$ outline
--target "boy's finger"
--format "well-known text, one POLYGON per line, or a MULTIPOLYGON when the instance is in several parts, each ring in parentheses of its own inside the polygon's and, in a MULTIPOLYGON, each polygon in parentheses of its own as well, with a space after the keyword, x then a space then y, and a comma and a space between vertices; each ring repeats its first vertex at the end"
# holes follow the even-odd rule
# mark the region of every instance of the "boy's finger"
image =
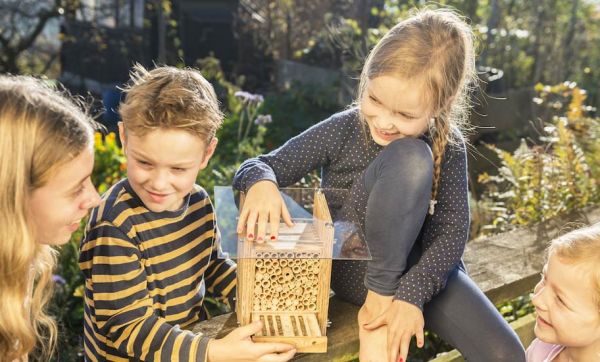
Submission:
POLYGON ((254 240, 255 234, 254 236, 255 229, 255 225, 257 220, 258 214, 256 211, 251 211, 248 216, 247 221, 246 234, 246 238, 249 240, 254 240))
POLYGON ((253 335, 261 331, 262 329, 262 322, 258 321, 257 321, 244 326, 236 328, 233 332, 232 330, 231 334, 235 337, 235 339, 241 340, 249 338, 253 335))
POLYGON ((295 347, 294 349, 288 351, 284 353, 276 354, 272 354, 266 355, 258 359, 258 361, 265 362, 283 362, 288 361, 295 355, 296 351, 295 347))
POLYGON ((282 202, 282 207, 281 211, 282 213, 282 217, 287 226, 291 227, 293 226, 293 222, 290 214, 285 203, 282 202))
POLYGON ((258 355, 263 356, 275 354, 288 352, 295 349, 294 345, 283 343, 273 343, 255 342, 254 344, 258 355))
POLYGON ((266 224, 267 226, 269 216, 268 211, 262 211, 259 213, 258 220, 258 225, 257 230, 256 241, 259 243, 263 243, 265 238, 266 224))

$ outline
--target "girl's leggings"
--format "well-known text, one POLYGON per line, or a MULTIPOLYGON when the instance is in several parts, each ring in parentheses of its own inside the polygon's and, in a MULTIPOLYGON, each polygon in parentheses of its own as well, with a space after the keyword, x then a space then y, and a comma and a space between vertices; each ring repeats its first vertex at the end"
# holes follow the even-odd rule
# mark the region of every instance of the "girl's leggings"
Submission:
MULTIPOLYGON (((433 171, 433 164, 430 147, 419 139, 407 138, 395 141, 386 146, 364 172, 364 189, 369 196, 366 210, 365 231, 372 259, 366 262, 337 260, 333 262, 332 287, 338 297, 357 305, 364 303, 368 289, 383 295, 394 295, 402 274, 418 261, 421 251, 420 245, 415 245, 425 218, 429 202, 433 171)), ((445 288, 424 306, 425 327, 438 335, 459 350, 468 361, 498 362, 503 361, 525 361, 525 352, 517 336, 490 301, 469 277, 461 263, 450 274, 445 288)))

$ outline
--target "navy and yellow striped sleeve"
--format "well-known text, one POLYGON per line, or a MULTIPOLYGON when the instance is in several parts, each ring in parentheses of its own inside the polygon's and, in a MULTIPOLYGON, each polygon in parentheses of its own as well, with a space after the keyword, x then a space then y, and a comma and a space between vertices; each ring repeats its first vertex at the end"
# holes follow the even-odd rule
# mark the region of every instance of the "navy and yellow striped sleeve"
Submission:
POLYGON ((221 253, 220 238, 220 233, 216 227, 215 230, 215 241, 212 248, 210 261, 205 273, 205 278, 207 289, 207 293, 219 301, 227 304, 232 308, 234 308, 234 302, 236 283, 236 263, 229 259, 218 259, 218 255, 221 253))
POLYGON ((93 333, 100 334, 96 340, 105 342, 109 349, 115 349, 133 359, 141 360, 174 361, 205 361, 208 338, 201 335, 197 335, 170 324, 163 318, 154 314, 153 303, 147 283, 147 277, 140 251, 129 237, 113 224, 104 221, 89 229, 81 248, 80 267, 86 278, 85 286, 86 306, 91 312, 92 323, 95 327, 93 333))

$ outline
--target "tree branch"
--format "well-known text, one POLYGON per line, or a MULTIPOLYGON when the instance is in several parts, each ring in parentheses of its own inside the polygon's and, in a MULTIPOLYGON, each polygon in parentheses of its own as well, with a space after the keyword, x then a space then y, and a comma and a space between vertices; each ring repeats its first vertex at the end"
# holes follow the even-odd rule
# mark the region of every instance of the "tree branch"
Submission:
POLYGON ((29 35, 22 38, 16 47, 15 47, 18 53, 30 47, 34 42, 45 27, 49 19, 59 16, 60 14, 58 10, 58 0, 54 7, 50 10, 45 10, 41 11, 38 15, 39 20, 34 29, 29 35))

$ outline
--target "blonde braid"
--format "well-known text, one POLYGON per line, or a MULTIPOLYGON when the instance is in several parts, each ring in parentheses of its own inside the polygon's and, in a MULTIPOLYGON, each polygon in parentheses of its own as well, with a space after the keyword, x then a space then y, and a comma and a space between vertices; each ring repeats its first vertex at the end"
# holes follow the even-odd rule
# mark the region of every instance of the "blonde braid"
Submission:
POLYGON ((432 134, 432 150, 434 161, 434 167, 432 188, 429 212, 430 216, 434 214, 437 195, 439 190, 439 186, 442 168, 442 163, 445 149, 447 145, 450 131, 449 127, 449 123, 443 120, 442 116, 434 118, 434 128, 432 134))

